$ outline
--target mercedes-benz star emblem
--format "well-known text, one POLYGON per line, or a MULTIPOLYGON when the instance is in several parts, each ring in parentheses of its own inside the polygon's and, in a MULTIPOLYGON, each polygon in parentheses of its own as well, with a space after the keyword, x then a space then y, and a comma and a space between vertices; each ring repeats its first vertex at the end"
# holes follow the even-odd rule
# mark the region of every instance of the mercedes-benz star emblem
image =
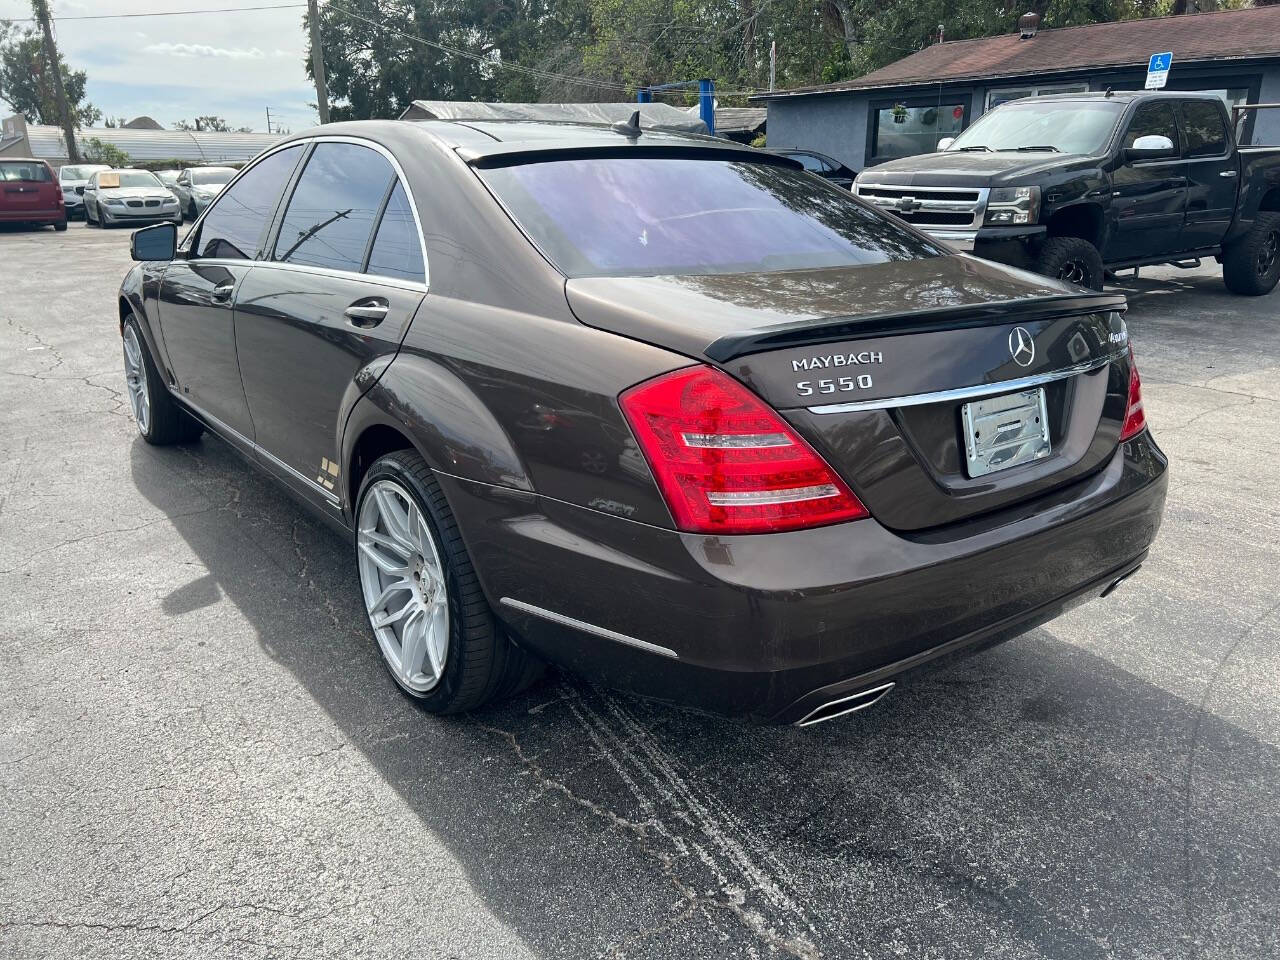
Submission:
POLYGON ((1025 328, 1018 326, 1011 331, 1008 340, 1009 349, 1013 360, 1022 367, 1027 367, 1033 362, 1035 355, 1035 344, 1032 336, 1025 328))

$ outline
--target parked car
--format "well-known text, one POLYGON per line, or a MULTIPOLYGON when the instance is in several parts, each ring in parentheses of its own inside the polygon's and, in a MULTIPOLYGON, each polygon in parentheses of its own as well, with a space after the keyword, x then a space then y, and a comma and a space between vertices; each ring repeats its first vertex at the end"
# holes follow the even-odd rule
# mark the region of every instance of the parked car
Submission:
POLYGON ((86 185, 93 172, 112 169, 107 165, 93 164, 77 164, 75 165, 64 165, 58 168, 58 178, 67 212, 68 219, 82 219, 84 215, 83 197, 76 189, 86 185))
POLYGON ((1176 92, 1065 94, 1007 102, 986 114, 939 152, 892 161, 861 172, 854 187, 857 195, 944 240, 979 255, 1101 290, 1105 272, 1155 263, 1193 264, 1212 256, 1222 262, 1225 285, 1233 294, 1267 294, 1280 280, 1280 147, 1237 147, 1223 101, 1217 95, 1176 92))
POLYGON ((173 187, 174 192, 180 203, 184 217, 188 220, 194 221, 238 171, 234 168, 209 166, 183 169, 177 178, 173 187))
POLYGON ((829 156, 810 150, 784 150, 773 151, 780 155, 790 157, 796 160, 807 170, 845 189, 850 189, 857 174, 850 168, 829 156))
POLYGON ((67 214, 61 189, 51 167, 43 160, 27 158, 0 158, 0 223, 21 223, 36 226, 51 224, 60 232, 67 228, 67 214))
POLYGON ((284 139, 238 174, 179 244, 172 224, 138 231, 118 304, 128 395, 143 440, 154 445, 190 441, 207 429, 223 438, 352 538, 354 575, 376 644, 399 688, 434 713, 465 711, 523 686, 542 657, 661 699, 809 724, 872 704, 910 667, 1026 630, 1079 601, 1107 593, 1141 565, 1162 517, 1167 463, 1145 426, 1141 389, 1122 314, 1126 301, 960 254, 802 171, 794 161, 733 143, 633 128, 523 122, 368 121, 327 125, 284 139))
POLYGON ((156 176, 168 190, 180 199, 177 189, 177 181, 181 173, 179 170, 167 169, 153 171, 156 176))
POLYGON ((137 169, 99 171, 93 173, 85 187, 81 188, 85 206, 86 225, 106 228, 122 223, 141 223, 165 220, 178 224, 183 221, 177 200, 151 171, 137 169))

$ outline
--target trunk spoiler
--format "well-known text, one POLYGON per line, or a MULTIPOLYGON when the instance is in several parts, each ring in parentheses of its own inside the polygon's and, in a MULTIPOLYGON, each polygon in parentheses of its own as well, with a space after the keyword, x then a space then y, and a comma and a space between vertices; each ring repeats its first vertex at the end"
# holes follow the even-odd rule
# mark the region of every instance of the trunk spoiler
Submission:
POLYGON ((724 335, 713 341, 703 352, 708 358, 721 363, 747 355, 771 350, 848 340, 871 335, 890 335, 984 326, 1103 312, 1125 312, 1128 303, 1124 294, 1088 294, 1067 294, 918 310, 797 321, 759 330, 724 335))

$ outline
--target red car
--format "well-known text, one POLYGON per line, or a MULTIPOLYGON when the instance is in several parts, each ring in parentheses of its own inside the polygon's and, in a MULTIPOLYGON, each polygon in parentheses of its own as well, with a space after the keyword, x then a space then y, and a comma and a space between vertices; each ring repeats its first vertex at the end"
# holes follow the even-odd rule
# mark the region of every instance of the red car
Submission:
POLYGON ((0 223, 20 222, 40 226, 51 224, 60 232, 67 229, 67 216, 62 189, 50 165, 46 161, 35 159, 6 159, 0 159, 0 223))

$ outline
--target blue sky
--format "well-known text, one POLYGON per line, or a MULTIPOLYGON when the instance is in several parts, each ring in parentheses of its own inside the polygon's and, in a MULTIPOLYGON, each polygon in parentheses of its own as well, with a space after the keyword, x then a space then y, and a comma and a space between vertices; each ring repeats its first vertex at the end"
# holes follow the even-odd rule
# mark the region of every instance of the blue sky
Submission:
MULTIPOLYGON (((131 118, 145 114, 169 128, 176 120, 209 114, 222 116, 234 127, 247 126, 265 132, 268 105, 273 119, 296 131, 317 124, 314 90, 303 69, 306 50, 301 8, 237 13, 83 21, 68 20, 55 23, 58 48, 72 69, 85 70, 88 76, 87 98, 107 115, 131 118)), ((280 0, 50 0, 54 17, 110 13, 142 13, 289 2, 280 0)), ((0 0, 0 19, 32 16, 29 0, 0 0)), ((2 105, 0 113, 9 115, 8 105, 2 105)))

